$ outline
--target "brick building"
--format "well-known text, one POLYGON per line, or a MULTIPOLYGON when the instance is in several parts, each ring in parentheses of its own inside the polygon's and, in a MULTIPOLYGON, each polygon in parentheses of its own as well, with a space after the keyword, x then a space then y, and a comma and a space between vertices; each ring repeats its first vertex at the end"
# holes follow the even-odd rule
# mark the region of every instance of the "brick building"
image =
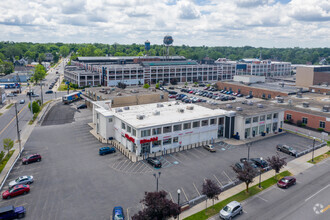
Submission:
POLYGON ((328 86, 330 83, 330 65, 320 66, 307 65, 305 66, 298 66, 296 70, 296 85, 298 86, 307 87, 315 85, 327 84, 328 86))

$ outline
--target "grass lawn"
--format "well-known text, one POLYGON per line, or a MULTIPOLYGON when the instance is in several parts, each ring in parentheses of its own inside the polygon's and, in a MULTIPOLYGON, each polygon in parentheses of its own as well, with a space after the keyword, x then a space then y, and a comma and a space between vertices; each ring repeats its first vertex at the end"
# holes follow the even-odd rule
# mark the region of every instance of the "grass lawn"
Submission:
POLYGON ((6 155, 0 163, 0 174, 6 165, 8 161, 14 152, 16 150, 12 150, 8 152, 10 153, 6 155))
POLYGON ((285 171, 277 175, 277 180, 273 177, 261 182, 261 187, 263 188, 259 188, 257 184, 249 188, 249 193, 248 193, 244 190, 239 193, 220 202, 210 207, 206 209, 208 210, 203 210, 193 215, 186 218, 184 219, 187 220, 205 220, 219 213, 220 210, 226 205, 232 201, 236 201, 241 202, 244 200, 248 199, 249 197, 253 196, 262 191, 277 183, 278 180, 283 177, 292 175, 289 171, 285 171))
POLYGON ((67 84, 66 86, 64 82, 62 82, 59 87, 58 90, 59 91, 67 91, 67 84))
POLYGON ((314 164, 318 163, 327 158, 330 157, 330 151, 327 152, 319 156, 315 157, 313 163, 312 160, 310 160, 307 162, 314 164))
POLYGON ((12 103, 10 104, 6 107, 6 109, 10 109, 14 104, 12 103))

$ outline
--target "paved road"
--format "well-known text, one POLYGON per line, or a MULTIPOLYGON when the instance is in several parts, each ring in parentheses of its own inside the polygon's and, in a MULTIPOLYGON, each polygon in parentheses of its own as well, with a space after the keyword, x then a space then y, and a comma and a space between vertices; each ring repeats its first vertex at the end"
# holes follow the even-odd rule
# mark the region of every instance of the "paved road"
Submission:
MULTIPOLYGON (((244 214, 235 218, 236 219, 248 219, 263 220, 267 219, 280 220, 290 220, 294 219, 309 220, 313 219, 322 220, 330 219, 330 159, 327 159, 326 161, 314 166, 302 173, 296 176, 297 180, 297 184, 287 189, 281 189, 276 186, 274 186, 246 201, 242 203, 244 211, 244 214), (329 209, 322 213, 321 210, 329 206, 329 209)), ((211 218, 212 219, 219 219, 218 215, 211 218)))

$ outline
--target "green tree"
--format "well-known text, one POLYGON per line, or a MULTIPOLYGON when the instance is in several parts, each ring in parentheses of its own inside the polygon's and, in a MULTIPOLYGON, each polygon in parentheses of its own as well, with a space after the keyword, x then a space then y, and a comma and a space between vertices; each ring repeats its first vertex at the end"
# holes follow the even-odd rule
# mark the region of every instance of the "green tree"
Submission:
MULTIPOLYGON (((37 113, 41 110, 40 105, 38 101, 41 101, 39 100, 35 101, 33 101, 32 106, 32 108, 33 114, 37 113)), ((30 104, 29 102, 28 108, 30 109, 30 104)))
POLYGON ((2 158, 3 159, 5 154, 4 151, 1 151, 0 154, 0 163, 2 162, 2 158))
POLYGON ((35 67, 35 69, 32 79, 35 83, 41 82, 40 81, 45 78, 46 74, 46 71, 43 65, 39 64, 35 67))
POLYGON ((148 83, 146 84, 144 84, 143 88, 148 89, 150 86, 148 83))
POLYGON ((44 53, 40 53, 38 56, 38 62, 41 66, 42 62, 43 61, 44 61, 46 57, 44 53))
POLYGON ((9 154, 10 149, 14 146, 14 141, 9 138, 4 138, 3 140, 3 144, 4 150, 7 150, 8 152, 8 156, 9 154))
POLYGON ((63 45, 63 47, 62 45, 59 49, 59 53, 64 57, 68 56, 68 55, 70 51, 70 49, 68 47, 63 45))
POLYGON ((158 83, 156 83, 155 88, 158 89, 160 88, 160 84, 158 83))

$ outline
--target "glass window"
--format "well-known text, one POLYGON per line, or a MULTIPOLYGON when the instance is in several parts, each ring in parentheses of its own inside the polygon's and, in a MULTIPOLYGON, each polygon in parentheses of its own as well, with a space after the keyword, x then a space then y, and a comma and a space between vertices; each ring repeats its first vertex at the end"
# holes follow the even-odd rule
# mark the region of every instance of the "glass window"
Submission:
POLYGON ((122 129, 125 130, 126 128, 124 127, 126 127, 125 123, 122 123, 122 129))
POLYGON ((99 119, 99 114, 97 112, 97 119, 99 119))
POLYGON ((191 129, 191 123, 184 123, 183 129, 185 130, 190 129, 191 129))
POLYGON ((320 121, 320 128, 325 128, 325 122, 324 121, 320 121))
POLYGON ((172 131, 172 126, 165 126, 167 127, 163 127, 163 133, 168 133, 172 131))
POLYGON ((182 125, 180 124, 175 125, 173 127, 173 131, 178 131, 182 130, 182 125))
POLYGON ((132 136, 136 136, 136 130, 135 129, 131 129, 133 130, 132 134, 134 135, 132 136))
POLYGON ((260 116, 260 121, 265 121, 265 115, 261 115, 263 116, 260 116))
POLYGON ((161 140, 157 141, 152 142, 152 147, 157 147, 161 145, 161 140))
POLYGON ((202 126, 208 126, 208 120, 202 120, 202 126))
POLYGON ((170 137, 169 139, 163 140, 163 145, 167 145, 172 143, 172 139, 170 137))
POLYGON ((194 122, 193 123, 193 128, 200 127, 200 121, 196 121, 194 122))
POLYGON ((131 133, 131 129, 133 129, 131 127, 127 125, 127 132, 131 133))
POLYGON ((286 117, 287 120, 291 120, 292 116, 291 114, 287 114, 286 117))
POLYGON ((148 130, 142 130, 141 133, 141 137, 145 137, 150 136, 150 129, 146 129, 148 130))
POLYGON ((278 113, 274 113, 273 116, 274 120, 276 118, 278 118, 278 113))
POLYGON ((153 135, 161 134, 161 128, 154 128, 153 131, 153 135))
POLYGON ((178 141, 178 137, 174 137, 173 139, 173 143, 177 143, 178 141))
POLYGON ((302 119, 302 123, 304 123, 306 125, 308 122, 308 118, 303 117, 302 119))
POLYGON ((251 122, 251 118, 246 118, 245 124, 250 124, 251 122))
POLYGON ((111 118, 109 118, 108 121, 110 123, 114 120, 111 118))
POLYGON ((210 119, 210 125, 212 125, 216 123, 216 119, 210 119))
POLYGON ((267 120, 270 120, 272 117, 272 115, 270 114, 267 115, 267 120))
POLYGON ((253 122, 255 122, 253 123, 258 122, 259 117, 253 117, 253 122))

